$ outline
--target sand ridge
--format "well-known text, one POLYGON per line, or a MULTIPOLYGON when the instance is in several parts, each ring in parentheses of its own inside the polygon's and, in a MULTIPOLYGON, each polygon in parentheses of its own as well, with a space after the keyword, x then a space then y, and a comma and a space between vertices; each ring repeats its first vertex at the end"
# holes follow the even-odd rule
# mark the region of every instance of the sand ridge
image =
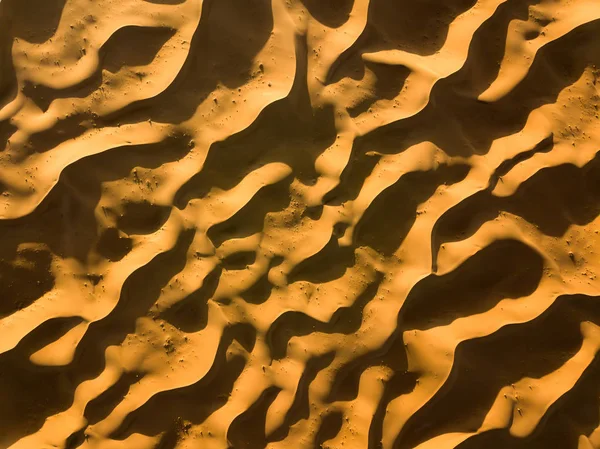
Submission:
POLYGON ((600 249, 600 39, 600 2, 594 0, 65 0, 0 1, 0 380, 0 449, 121 449, 503 448, 600 448, 599 390, 600 310, 597 254, 600 249))

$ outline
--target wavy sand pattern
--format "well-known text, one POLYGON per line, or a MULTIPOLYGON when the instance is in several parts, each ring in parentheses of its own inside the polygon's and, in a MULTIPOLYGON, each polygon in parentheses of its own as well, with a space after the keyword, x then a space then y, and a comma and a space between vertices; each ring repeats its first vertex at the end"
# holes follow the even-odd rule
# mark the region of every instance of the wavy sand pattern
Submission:
POLYGON ((600 1, 589 0, 1 0, 0 9, 0 447, 15 449, 295 449, 600 448, 600 233, 600 1))

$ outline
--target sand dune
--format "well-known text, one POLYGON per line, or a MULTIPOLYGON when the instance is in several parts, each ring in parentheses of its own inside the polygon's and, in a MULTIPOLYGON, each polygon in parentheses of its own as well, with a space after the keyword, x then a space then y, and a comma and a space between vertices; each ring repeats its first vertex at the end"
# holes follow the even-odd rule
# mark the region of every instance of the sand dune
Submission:
POLYGON ((340 449, 600 448, 600 263, 600 2, 593 0, 4 0, 0 1, 0 448, 16 449, 340 449))

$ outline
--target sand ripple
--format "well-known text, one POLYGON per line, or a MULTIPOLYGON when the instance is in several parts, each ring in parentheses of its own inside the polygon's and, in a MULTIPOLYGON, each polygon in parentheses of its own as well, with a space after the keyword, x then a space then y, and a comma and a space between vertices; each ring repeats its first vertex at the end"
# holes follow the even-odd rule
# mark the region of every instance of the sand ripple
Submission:
POLYGON ((596 0, 203 0, 2 0, 0 7, 0 233, 0 447, 15 449, 251 449, 600 448, 600 281, 597 276, 600 247, 600 3, 596 0))

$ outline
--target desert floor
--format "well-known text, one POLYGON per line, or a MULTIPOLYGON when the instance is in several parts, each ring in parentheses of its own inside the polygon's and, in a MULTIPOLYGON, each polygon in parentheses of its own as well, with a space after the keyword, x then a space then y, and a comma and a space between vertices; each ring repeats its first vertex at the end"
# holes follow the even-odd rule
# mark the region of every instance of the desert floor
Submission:
POLYGON ((0 449, 600 449, 600 13, 600 0, 0 0, 0 449))

